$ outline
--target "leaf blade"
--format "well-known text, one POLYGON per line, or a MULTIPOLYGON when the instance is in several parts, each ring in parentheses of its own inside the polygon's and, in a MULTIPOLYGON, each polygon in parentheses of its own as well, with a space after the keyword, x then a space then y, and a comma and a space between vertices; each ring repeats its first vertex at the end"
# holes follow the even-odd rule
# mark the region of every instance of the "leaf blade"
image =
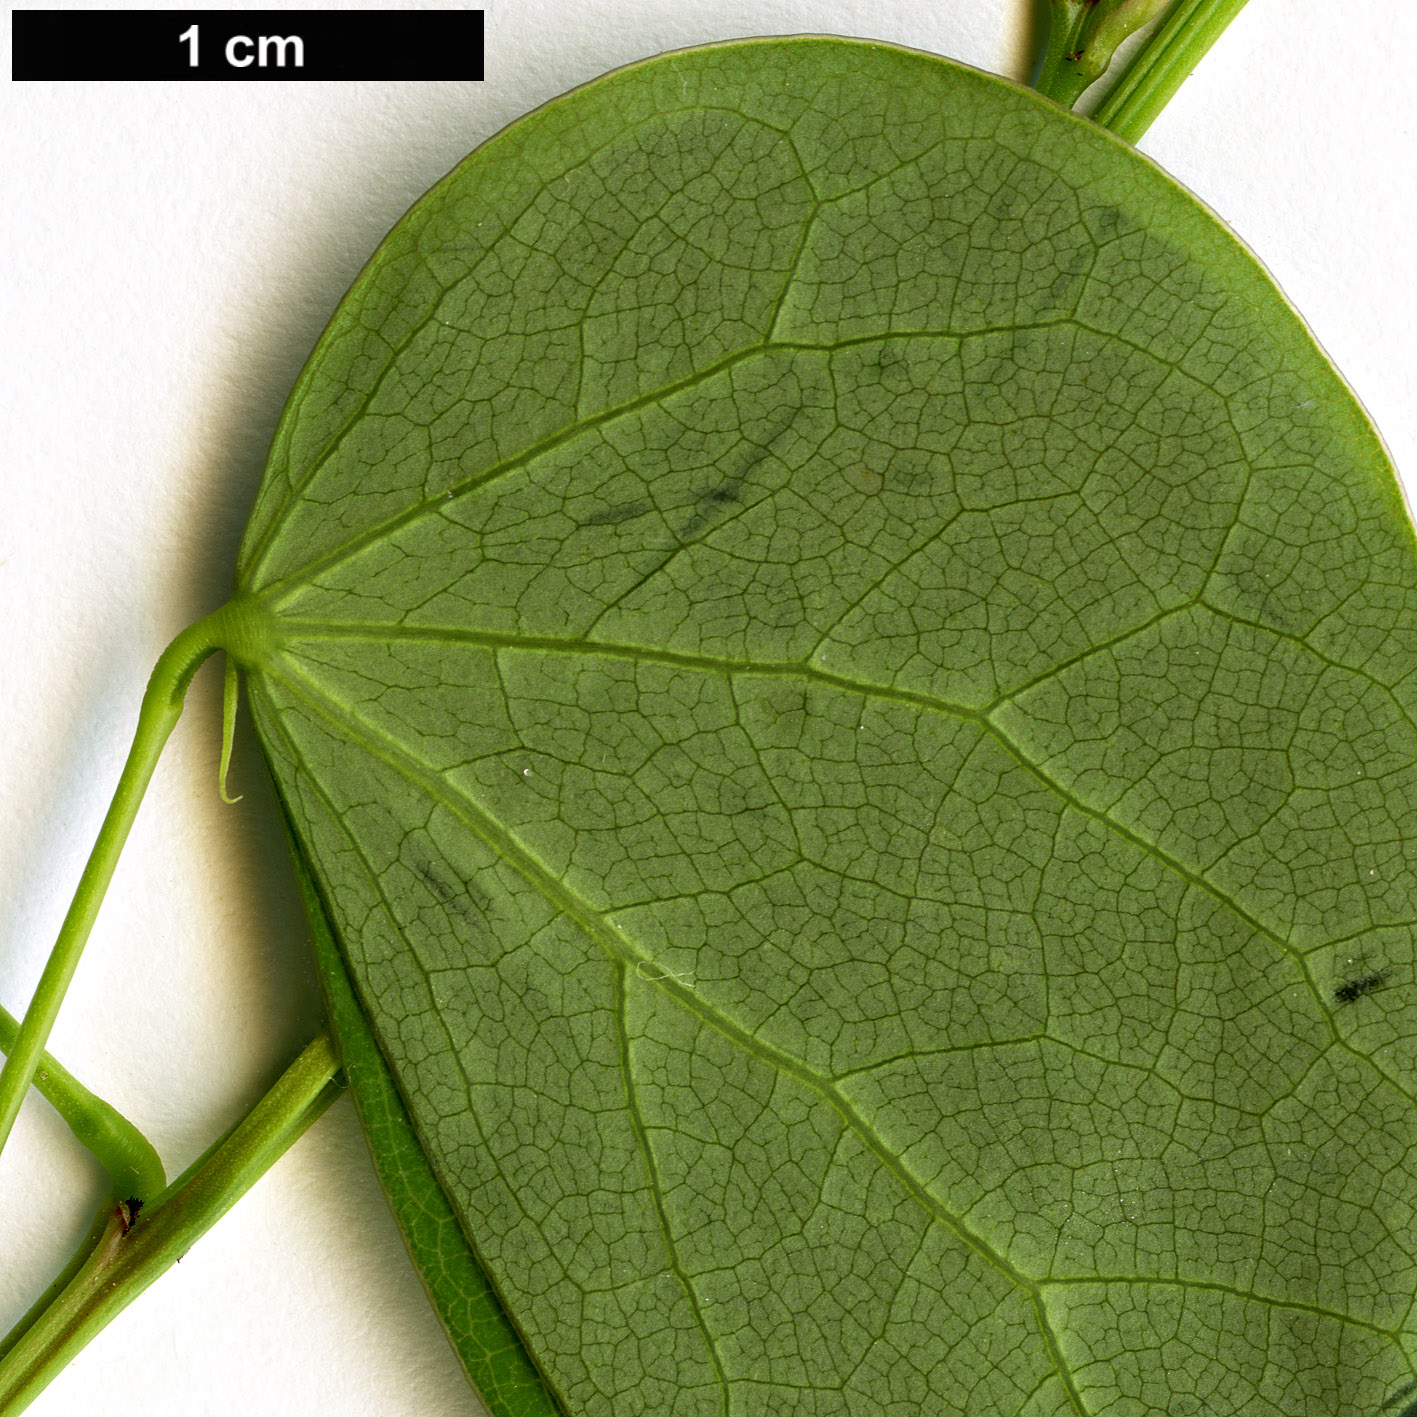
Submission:
MULTIPOLYGON (((447 458, 420 463, 393 418, 394 501, 359 499, 322 543, 306 534, 328 483, 252 582, 280 606, 286 640, 257 683, 295 748, 275 768, 359 845, 311 839, 363 997, 443 1183, 487 1226, 490 1263, 575 1411, 949 1406, 961 1389, 1007 1411, 1058 1398, 1082 1410, 1160 1370, 1240 1371, 1258 1411, 1303 1399, 1360 1411, 1397 1381, 1413 1262, 1389 1243, 1409 1196, 1406 1062, 1398 1035, 1360 1059, 1321 977, 1360 938, 1397 953, 1413 884, 1389 846, 1406 831, 1396 788, 1356 789, 1328 742, 1390 778, 1412 768, 1372 724, 1400 725, 1413 644, 1411 538, 1373 432, 1259 268, 1213 220, 1134 154, 1037 104, 938 61, 818 41, 676 57, 603 82, 557 111, 633 134, 664 91, 727 84, 752 120, 788 110, 815 208, 762 264, 775 278, 790 247, 793 278, 748 322, 740 288, 716 325, 738 348, 683 332, 635 367, 647 325, 622 321, 569 400, 564 375, 512 449, 452 440, 447 458), (1324 1179, 1296 1181, 1276 1158, 1299 1143, 1324 1179), (429 1063, 426 1017, 456 1026, 457 1042, 429 1063), (1349 1144, 1344 1097, 1362 1096, 1368 1117, 1349 1144), (1356 806, 1369 841, 1345 837, 1339 806, 1356 806), (839 99, 832 123, 793 87, 839 99), (1277 897, 1273 876, 1311 876, 1277 897)), ((727 245, 715 280, 682 276, 692 223, 648 223, 631 198, 666 150, 631 140, 537 209, 542 255, 582 226, 621 234, 585 284, 623 315, 658 281, 680 301, 729 288, 727 245), (615 176, 612 199, 586 204, 586 182, 615 176)), ((560 275, 516 286, 526 315, 558 309, 560 275)), ((741 190, 780 195, 783 168, 736 163, 741 190)), ((493 367, 475 376, 525 392, 545 344, 517 380, 493 367)), ((437 382, 413 361, 403 397, 437 382)), ((404 231, 426 252, 436 213, 404 231)))

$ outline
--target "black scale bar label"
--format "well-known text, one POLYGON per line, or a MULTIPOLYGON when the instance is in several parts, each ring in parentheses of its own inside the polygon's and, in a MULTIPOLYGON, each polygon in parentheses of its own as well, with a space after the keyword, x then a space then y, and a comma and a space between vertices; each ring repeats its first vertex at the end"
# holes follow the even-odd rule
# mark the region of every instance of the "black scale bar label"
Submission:
POLYGON ((198 80, 481 80, 483 76, 483 12, 479 10, 204 10, 16 10, 12 10, 12 80, 143 81, 198 80))

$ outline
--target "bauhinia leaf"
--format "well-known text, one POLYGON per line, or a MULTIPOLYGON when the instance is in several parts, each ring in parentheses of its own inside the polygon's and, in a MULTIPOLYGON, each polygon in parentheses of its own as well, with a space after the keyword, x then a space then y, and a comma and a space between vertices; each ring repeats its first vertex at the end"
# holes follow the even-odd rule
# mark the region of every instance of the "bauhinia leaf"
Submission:
POLYGON ((1262 270, 1210 214, 1129 148, 1032 95, 937 59, 884 47, 804 38, 688 52, 623 71, 541 109, 477 152, 398 225, 342 306, 290 400, 243 550, 238 583, 268 647, 247 666, 260 733, 358 995, 434 1173, 547 1380, 570 1413, 1370 1413, 1404 1404, 1415 1366, 1413 876, 1417 558, 1394 478, 1371 426, 1262 270))

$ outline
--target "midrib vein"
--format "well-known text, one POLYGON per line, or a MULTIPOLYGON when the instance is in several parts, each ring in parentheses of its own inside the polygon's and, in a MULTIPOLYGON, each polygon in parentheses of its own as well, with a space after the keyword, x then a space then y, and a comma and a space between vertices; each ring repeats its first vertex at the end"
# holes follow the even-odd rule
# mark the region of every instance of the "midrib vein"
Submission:
MULTIPOLYGON (((923 1211, 1027 1297, 1047 1353, 1078 1417, 1091 1417, 1065 1361, 1040 1286, 1017 1269, 991 1245, 933 1197, 839 1091, 796 1060, 767 1045, 718 1012, 668 975, 645 979, 736 1047, 792 1078, 827 1105, 923 1211)), ((359 741, 368 751, 420 787, 453 814, 557 908, 574 921, 620 966, 657 963, 639 952, 530 853, 506 836, 470 799, 449 789, 445 780, 371 724, 328 695, 282 657, 279 669, 269 663, 264 668, 325 720, 359 741)))
MULTIPOLYGON (((481 231, 482 252, 464 277, 438 288, 438 295, 428 302, 425 313, 414 322, 378 367, 363 394, 311 458, 298 479, 287 475, 288 489, 250 550, 247 579, 255 578, 277 539, 281 526, 354 427, 360 422, 390 376, 400 372, 399 361, 422 331, 438 319, 444 302, 472 276, 497 244, 508 236, 559 176, 566 176, 573 168, 562 168, 539 185, 502 219, 496 232, 481 231)), ((314 386, 317 366, 332 330, 326 329, 299 378, 273 440, 272 459, 287 446, 303 400, 314 386)), ((473 152, 422 197, 393 230, 404 231, 406 223, 422 211, 420 220, 435 222, 445 216, 438 194, 450 183, 455 183, 473 159, 485 156, 493 143, 501 144, 506 130, 473 152)), ((345 299, 362 289, 376 266, 398 259, 398 254, 380 247, 345 299)), ((585 166, 625 135, 619 134, 585 149, 573 167, 585 166)), ((659 111, 660 118, 686 111, 676 105, 659 111)), ((801 176, 809 192, 812 186, 804 170, 801 176)), ((332 325, 345 313, 343 301, 332 325)), ((707 103, 701 111, 712 111, 719 106, 707 103)), ((792 149, 800 169, 801 157, 792 149)))
MULTIPOLYGON (((579 415, 542 439, 442 491, 419 496, 402 511, 359 532, 322 555, 288 571, 262 586, 250 585, 278 544, 282 526, 351 428, 355 426, 408 343, 435 317, 435 311, 408 333, 357 410, 313 462, 253 548, 243 583, 274 601, 299 591, 316 577, 406 525, 436 510, 450 498, 456 499, 493 482, 593 430, 679 395, 746 360, 775 352, 825 355, 859 346, 925 340, 946 340, 957 344, 997 335, 1065 328, 1116 343, 1205 386, 1178 363, 1160 358, 1119 332, 1096 329, 1074 315, 965 328, 934 327, 874 330, 832 340, 776 339, 771 332, 761 340, 728 353, 706 367, 593 414, 579 415)), ((809 230, 816 213, 803 226, 809 230)))
POLYGON ((415 785, 462 821, 483 843, 520 874, 556 908, 573 921, 621 967, 652 966, 655 975, 637 974, 646 984, 656 988, 737 1047, 788 1076, 825 1102, 925 1211, 1018 1288, 1038 1300, 1038 1287, 928 1192, 837 1089, 796 1060, 754 1036, 660 969, 657 961, 639 951, 530 852, 503 832, 476 804, 377 728, 336 700, 285 660, 278 669, 268 664, 265 669, 313 711, 415 785))
MULTIPOLYGON (((300 639, 419 639, 470 644, 493 651, 508 649, 629 659, 727 675, 740 674, 803 679, 866 698, 900 703, 974 723, 1028 773, 1070 807, 1122 839, 1217 902, 1296 962, 1327 1024, 1335 1046, 1371 1068, 1407 1100, 1417 1105, 1417 1097, 1372 1059, 1358 1052, 1339 1035, 1326 1001, 1301 952, 1199 874, 1155 845, 1068 792, 1022 752, 985 712, 924 693, 869 684, 809 666, 687 654, 622 645, 444 629, 419 630, 310 621, 284 621, 284 644, 300 639)), ((295 667, 286 653, 279 653, 263 667, 313 710, 448 809, 624 968, 658 963, 638 950, 586 902, 564 885, 534 854, 511 839, 474 801, 451 787, 443 777, 295 667)), ((670 976, 658 971, 654 977, 639 975, 738 1048, 792 1078, 831 1108, 878 1162, 931 1217, 1029 1298, 1043 1342, 1077 1412, 1088 1417, 1048 1317, 1045 1291, 1062 1281, 1033 1281, 934 1197, 833 1084, 743 1029, 670 976)), ((1221 1289, 1227 1286, 1182 1278, 1168 1283, 1221 1289)), ((1385 1334, 1378 1325, 1335 1315, 1385 1334)), ((1265 1296, 1234 1292, 1262 1303, 1265 1296)))
POLYGON ((764 353, 770 346, 760 343, 736 351, 679 380, 592 415, 577 418, 523 450, 439 492, 422 496, 398 513, 358 533, 321 556, 290 571, 259 589, 259 593, 275 606, 288 594, 296 593, 315 578, 370 546, 396 533, 402 527, 525 466, 588 433, 704 383, 735 366, 764 353))
POLYGON ((1156 844, 1070 792, 1024 753, 1021 747, 993 721, 993 713, 1011 700, 1007 695, 982 710, 926 693, 864 682, 798 662, 774 662, 685 653, 638 646, 447 628, 388 626, 282 618, 283 646, 300 639, 413 640, 466 644, 493 651, 512 650, 627 660, 729 676, 738 675, 798 679, 875 700, 900 703, 928 712, 945 714, 975 724, 1020 766, 1068 806, 1126 842, 1225 908, 1296 964, 1328 1028, 1333 1045, 1374 1069, 1412 1105, 1417 1106, 1417 1094, 1369 1057, 1356 1050, 1340 1034, 1327 1001, 1304 953, 1200 873, 1156 844))

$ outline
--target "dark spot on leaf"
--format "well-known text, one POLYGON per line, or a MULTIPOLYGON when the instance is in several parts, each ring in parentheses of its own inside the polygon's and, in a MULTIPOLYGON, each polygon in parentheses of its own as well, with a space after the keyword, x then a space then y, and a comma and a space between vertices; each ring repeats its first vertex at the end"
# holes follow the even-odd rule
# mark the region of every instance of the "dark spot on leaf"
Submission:
POLYGON ((634 520, 651 510, 650 504, 643 501, 632 501, 617 504, 585 518, 582 525, 587 526, 618 525, 634 520))
POLYGON ((1387 967, 1378 970, 1368 971, 1347 980, 1334 990, 1334 1001, 1339 1004, 1350 1003, 1381 988, 1387 981, 1391 972, 1387 967))
POLYGON ((445 879, 429 863, 416 863, 413 869, 448 916, 452 934, 469 959, 489 960, 495 953, 495 932, 491 922, 492 902, 488 895, 470 883, 459 880, 454 884, 445 879), (452 926, 453 917, 460 923, 452 926))
MULTIPOLYGON (((719 509, 738 503, 742 499, 737 482, 718 485, 696 494, 696 508, 674 534, 679 545, 687 544, 695 539, 716 521, 719 509)), ((751 461, 760 461, 763 454, 751 461)))
POLYGON ((1097 241, 1105 241, 1115 238, 1124 231, 1134 229, 1134 225, 1117 206, 1105 205, 1087 210, 1084 215, 1089 232, 1097 241))
POLYGON ((433 895, 443 904, 452 906, 458 899, 458 892, 450 885, 435 874, 429 866, 421 864, 415 868, 419 876, 428 886, 433 895))
POLYGON ((467 918, 474 910, 484 921, 491 904, 490 899, 468 883, 460 881, 452 885, 436 873, 430 865, 420 864, 415 867, 416 872, 439 902, 460 917, 467 918))
MULTIPOLYGON (((1411 1380, 1404 1384, 1386 1400, 1382 1404, 1379 1411, 1388 1411, 1409 1396, 1417 1387, 1417 1380, 1411 1380)), ((1417 1401, 1413 1401, 1404 1407, 1397 1417, 1413 1417, 1417 1412, 1417 1401)))

